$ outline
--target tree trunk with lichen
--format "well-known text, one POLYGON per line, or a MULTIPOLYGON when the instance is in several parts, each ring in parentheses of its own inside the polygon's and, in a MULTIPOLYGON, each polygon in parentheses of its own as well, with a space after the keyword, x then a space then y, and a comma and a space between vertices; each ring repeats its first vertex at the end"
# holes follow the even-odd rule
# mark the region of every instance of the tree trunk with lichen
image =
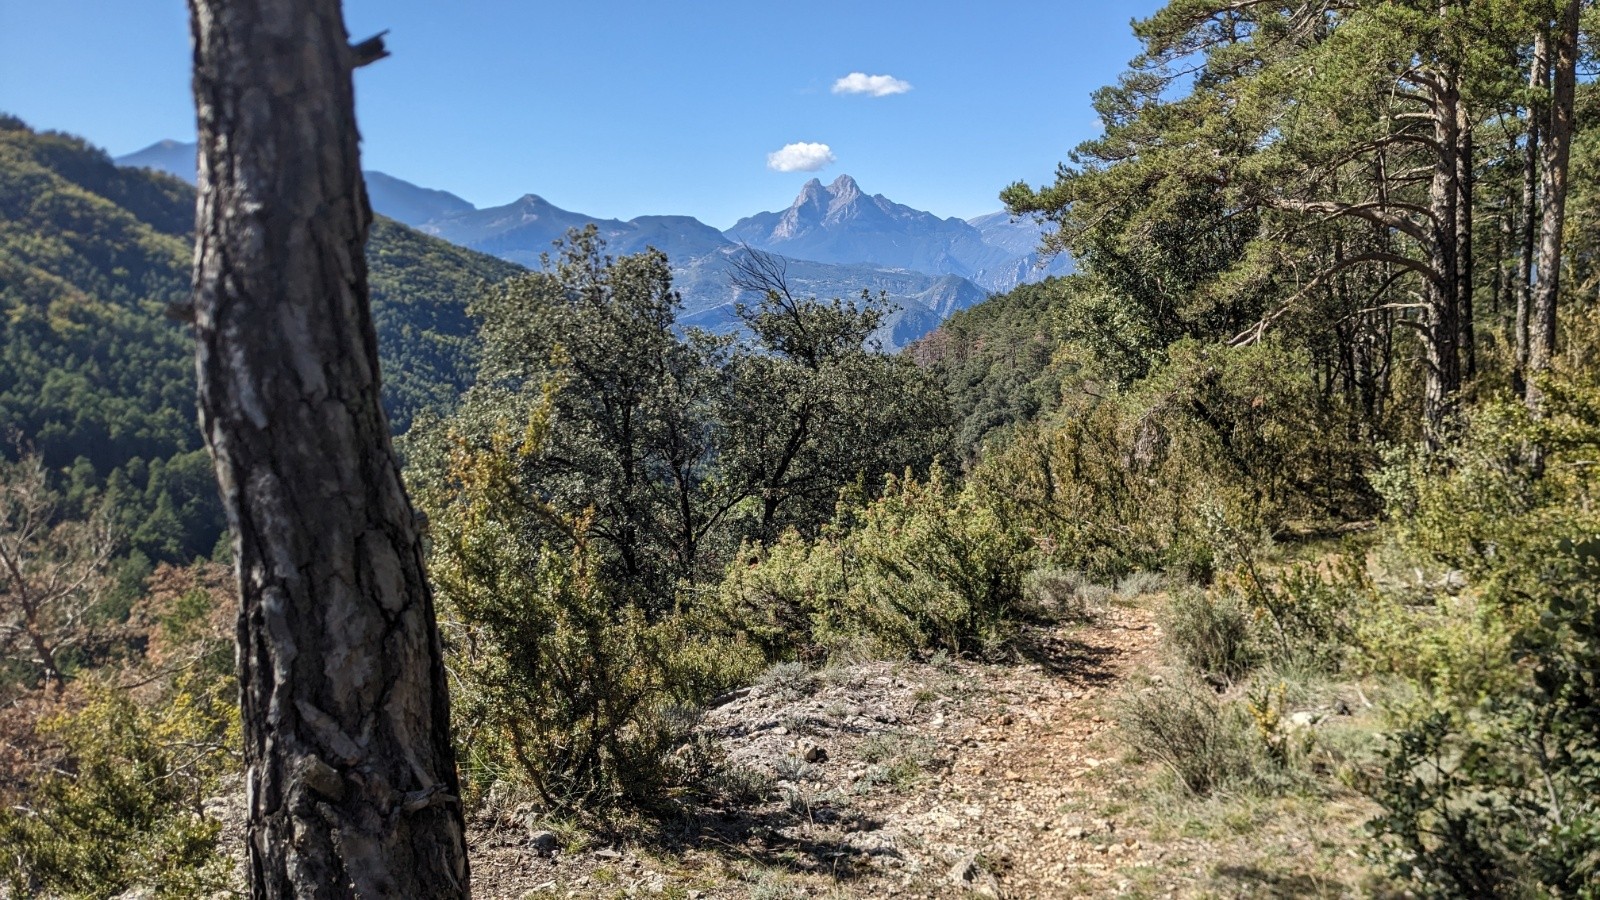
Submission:
POLYGON ((468 897, 468 870, 441 648, 417 525, 403 485, 379 397, 379 375, 364 256, 371 215, 360 170, 351 73, 360 58, 350 50, 338 0, 190 0, 200 152, 194 309, 202 423, 229 517, 241 600, 238 659, 248 781, 250 888, 255 898, 468 897))
POLYGON ((1540 193, 1540 230, 1536 276, 1528 318, 1528 340, 1526 402, 1532 409, 1539 410, 1543 399, 1542 389, 1534 376, 1550 368, 1555 352, 1557 333, 1557 307, 1560 289, 1568 173, 1574 124, 1577 61, 1580 55, 1580 23, 1582 4, 1577 0, 1565 0, 1549 42, 1551 91, 1545 121, 1540 193))

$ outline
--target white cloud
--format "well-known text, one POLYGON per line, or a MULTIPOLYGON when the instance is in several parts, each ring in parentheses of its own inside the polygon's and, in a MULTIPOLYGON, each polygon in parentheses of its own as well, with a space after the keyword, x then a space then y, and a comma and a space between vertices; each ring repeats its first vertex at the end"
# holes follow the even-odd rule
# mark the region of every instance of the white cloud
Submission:
POLYGON ((768 154, 767 161, 768 168, 780 172, 816 172, 837 160, 829 145, 821 143, 798 142, 789 144, 777 151, 768 154))
POLYGON ((836 94, 866 94, 876 97, 880 97, 904 93, 911 90, 912 86, 909 82, 887 75, 869 75, 859 72, 853 72, 839 79, 833 84, 832 91, 836 94))

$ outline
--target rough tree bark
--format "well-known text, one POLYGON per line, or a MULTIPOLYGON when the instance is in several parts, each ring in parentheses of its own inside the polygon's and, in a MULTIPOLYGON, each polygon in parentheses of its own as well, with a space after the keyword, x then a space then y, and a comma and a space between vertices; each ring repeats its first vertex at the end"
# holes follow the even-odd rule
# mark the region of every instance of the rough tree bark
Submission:
POLYGON ((249 855, 254 898, 468 897, 468 872, 441 650, 414 514, 403 486, 379 400, 379 376, 363 252, 371 217, 360 172, 351 73, 362 58, 350 50, 338 0, 190 0, 200 154, 194 308, 201 419, 231 525, 241 601, 238 660, 248 773, 249 855))
MULTIPOLYGON (((1581 0, 1566 0, 1549 43, 1551 72, 1551 93, 1546 123, 1540 186, 1540 239, 1537 262, 1537 273, 1528 320, 1528 370, 1531 376, 1548 368, 1555 352, 1566 198, 1574 115, 1581 0)), ((1530 376, 1526 387, 1526 403, 1536 409, 1542 404, 1542 394, 1536 380, 1530 376)))

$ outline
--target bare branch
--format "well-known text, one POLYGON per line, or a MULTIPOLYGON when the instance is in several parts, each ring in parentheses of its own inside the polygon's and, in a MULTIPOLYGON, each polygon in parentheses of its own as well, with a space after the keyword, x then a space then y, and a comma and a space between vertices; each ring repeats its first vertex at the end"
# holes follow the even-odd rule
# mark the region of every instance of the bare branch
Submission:
POLYGON ((1341 261, 1320 274, 1301 290, 1251 327, 1242 332, 1229 341, 1229 346, 1242 347, 1251 345, 1259 341, 1270 327, 1290 311, 1298 302, 1339 273, 1355 266, 1372 262, 1384 262, 1422 275, 1437 283, 1442 283, 1442 276, 1426 264, 1417 260, 1395 254, 1383 252, 1372 252, 1341 261))
POLYGON ((1273 207, 1290 211, 1326 214, 1326 220, 1343 217, 1354 217, 1404 233, 1424 246, 1431 246, 1433 238, 1429 231, 1407 218, 1388 214, 1385 210, 1396 209, 1434 219, 1433 213, 1425 207, 1392 201, 1351 204, 1334 201, 1303 201, 1268 199, 1268 204, 1273 207))

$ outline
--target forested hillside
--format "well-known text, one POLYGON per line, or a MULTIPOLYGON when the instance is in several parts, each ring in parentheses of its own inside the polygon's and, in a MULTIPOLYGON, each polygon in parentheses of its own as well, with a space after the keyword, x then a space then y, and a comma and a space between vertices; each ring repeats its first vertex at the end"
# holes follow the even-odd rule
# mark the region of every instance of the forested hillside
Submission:
MULTIPOLYGON (((134 548, 156 560, 184 561, 211 554, 223 524, 195 422, 193 346, 183 317, 191 280, 194 191, 176 178, 114 166, 104 153, 68 135, 36 133, 15 119, 0 119, 0 345, 0 426, 9 456, 36 451, 50 468, 69 471, 74 502, 87 503, 90 495, 110 495, 134 548)), ((465 305, 480 281, 497 282, 521 269, 380 220, 370 244, 375 319, 383 349, 386 403, 397 431, 423 408, 447 408, 471 381, 475 357, 465 305)))
POLYGON ((1062 353, 1062 315, 1068 308, 1068 301, 1082 285, 1082 279, 1070 277, 1025 285, 969 309, 955 312, 934 332, 912 344, 905 352, 940 379, 951 399, 958 426, 957 437, 963 452, 975 453, 993 432, 1037 419, 1060 405, 1063 385, 1077 369, 1069 355, 1062 353))

